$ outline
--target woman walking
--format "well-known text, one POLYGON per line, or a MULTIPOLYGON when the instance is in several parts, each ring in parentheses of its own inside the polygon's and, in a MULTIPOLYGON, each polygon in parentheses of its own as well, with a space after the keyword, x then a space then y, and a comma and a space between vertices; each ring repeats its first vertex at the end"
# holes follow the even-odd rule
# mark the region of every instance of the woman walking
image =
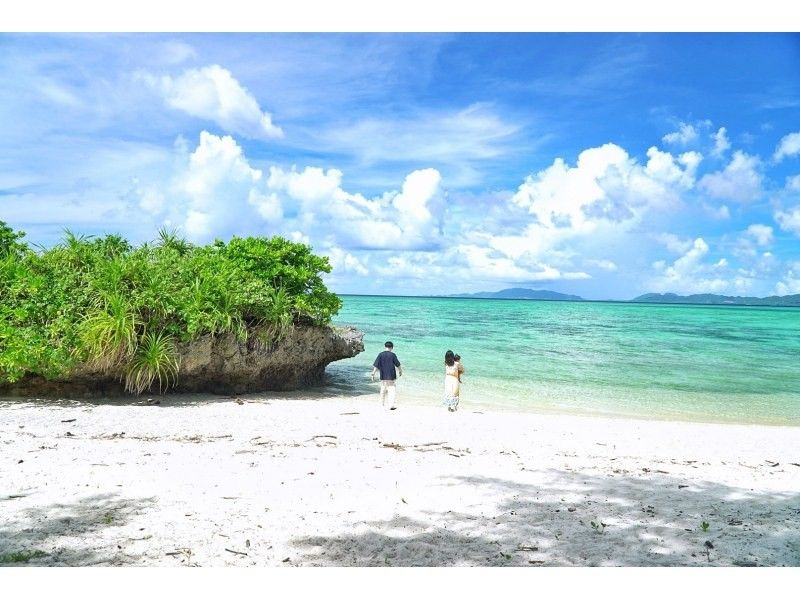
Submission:
POLYGON ((458 406, 459 400, 460 385, 459 380, 459 365, 455 360, 454 353, 449 349, 445 354, 445 378, 444 403, 450 412, 456 411, 458 406))

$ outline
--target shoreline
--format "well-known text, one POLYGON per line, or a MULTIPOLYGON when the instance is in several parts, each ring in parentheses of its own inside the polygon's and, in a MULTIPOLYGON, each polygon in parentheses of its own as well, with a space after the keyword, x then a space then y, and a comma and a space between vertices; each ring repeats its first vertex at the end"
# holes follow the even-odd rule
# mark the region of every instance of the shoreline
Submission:
POLYGON ((495 412, 465 406, 453 415, 438 407, 400 404, 393 413, 381 408, 376 397, 336 398, 298 392, 241 396, 239 400, 202 395, 167 395, 156 405, 74 401, 57 405, 28 399, 0 400, 0 503, 0 555, 37 549, 46 554, 29 560, 28 565, 287 566, 369 566, 736 565, 800 566, 800 481, 799 427, 648 420, 575 415, 495 412))

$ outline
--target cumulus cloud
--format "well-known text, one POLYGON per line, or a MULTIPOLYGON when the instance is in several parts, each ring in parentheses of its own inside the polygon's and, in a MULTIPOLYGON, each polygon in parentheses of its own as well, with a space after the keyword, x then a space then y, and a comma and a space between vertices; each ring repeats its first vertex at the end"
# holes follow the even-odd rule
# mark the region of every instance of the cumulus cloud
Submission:
POLYGON ((758 266, 761 271, 767 263, 759 252, 773 243, 773 230, 770 226, 759 224, 752 224, 737 237, 733 250, 734 254, 748 264, 754 267, 758 266))
POLYGON ((671 253, 682 254, 688 252, 694 242, 690 239, 682 239, 674 234, 665 232, 652 235, 653 239, 668 249, 671 253))
POLYGON ((779 210, 775 212, 774 216, 781 229, 793 233, 799 237, 800 237, 800 205, 799 205, 792 208, 787 211, 779 210))
POLYGON ((745 234, 752 238, 759 246, 767 246, 771 244, 773 240, 773 230, 770 226, 759 224, 752 224, 747 229, 745 234))
POLYGON ((540 226, 553 229, 564 228, 588 231, 596 220, 624 221, 633 218, 640 209, 650 206, 668 204, 679 198, 676 188, 690 188, 693 183, 693 172, 700 158, 694 153, 684 154, 677 159, 670 154, 651 148, 647 152, 649 161, 643 168, 619 146, 611 144, 585 150, 579 156, 575 167, 570 167, 559 157, 552 166, 526 179, 511 200, 517 205, 528 209, 540 226))
POLYGON ((323 255, 327 256, 332 267, 332 272, 337 275, 344 273, 353 273, 363 277, 369 274, 367 263, 368 258, 362 259, 336 246, 332 246, 321 252, 323 255))
POLYGON ((800 192, 800 175, 794 175, 796 176, 787 177, 786 182, 786 189, 791 192, 800 192))
POLYGON ((190 154, 187 167, 177 178, 175 185, 178 196, 184 200, 175 204, 174 208, 183 209, 186 215, 181 223, 190 239, 208 240, 218 235, 226 235, 241 230, 251 229, 253 210, 259 215, 261 220, 276 224, 282 219, 282 211, 278 198, 263 193, 261 189, 262 172, 250 166, 240 146, 229 136, 219 137, 204 131, 200 136, 199 146, 190 154))
POLYGON ((713 136, 714 142, 714 146, 710 154, 715 157, 722 157, 731 146, 731 144, 727 136, 727 131, 725 127, 721 127, 713 136))
POLYGON ((783 137, 779 143, 773 155, 773 159, 778 162, 782 161, 786 157, 791 157, 800 154, 800 132, 794 132, 783 137))
POLYGON ((713 206, 707 203, 703 202, 702 206, 704 211, 712 218, 716 220, 726 220, 730 218, 730 211, 727 205, 713 206))
POLYGON ((269 113, 262 110, 254 96, 234 78, 230 71, 218 65, 212 65, 197 69, 189 69, 176 77, 167 76, 156 77, 148 73, 140 73, 139 78, 160 92, 168 106, 199 118, 214 121, 226 131, 255 139, 270 139, 283 136, 283 130, 274 124, 269 113))
POLYGON ((653 267, 659 274, 650 281, 650 288, 656 292, 699 293, 716 293, 728 290, 732 286, 738 290, 743 290, 749 286, 748 281, 740 276, 730 281, 722 274, 727 267, 727 260, 721 260, 713 264, 704 263, 703 260, 709 251, 709 247, 703 238, 696 238, 689 249, 670 265, 663 261, 654 262, 653 267))
POLYGON ((440 242, 442 209, 440 188, 441 176, 436 169, 425 169, 414 171, 407 176, 400 191, 390 191, 377 198, 369 199, 360 194, 349 193, 342 188, 342 172, 336 169, 325 170, 309 166, 302 170, 271 167, 267 185, 269 190, 285 198, 289 204, 296 204, 297 218, 305 230, 313 231, 322 237, 333 235, 344 247, 361 249, 434 248, 440 242))
POLYGON ((586 260, 587 265, 593 266, 607 271, 616 271, 618 268, 616 263, 610 260, 604 259, 599 260, 595 259, 586 260))
POLYGON ((713 198, 737 201, 744 203, 753 201, 761 197, 763 176, 760 171, 761 163, 758 157, 749 155, 740 151, 736 151, 728 165, 723 170, 703 176, 697 186, 713 198))
POLYGON ((783 276, 781 280, 777 282, 774 291, 776 295, 800 294, 800 261, 789 262, 789 267, 783 276))
MULTIPOLYGON (((510 199, 508 209, 518 211, 518 221, 527 222, 519 233, 505 233, 495 230, 482 235, 470 234, 468 243, 461 246, 461 253, 476 271, 491 273, 506 280, 521 281, 579 279, 591 277, 573 264, 582 252, 575 250, 576 244, 587 248, 598 243, 618 241, 636 227, 648 212, 680 205, 682 193, 694 186, 696 170, 703 156, 695 152, 687 152, 676 156, 653 147, 647 151, 647 163, 641 164, 622 148, 613 143, 581 151, 574 167, 559 158, 550 166, 527 177, 510 199)), ((589 260, 581 262, 587 266, 614 271, 617 264, 610 260, 589 260)))
POLYGON ((662 142, 669 144, 687 145, 697 139, 698 133, 696 129, 693 125, 681 122, 678 131, 667 134, 662 137, 662 142))

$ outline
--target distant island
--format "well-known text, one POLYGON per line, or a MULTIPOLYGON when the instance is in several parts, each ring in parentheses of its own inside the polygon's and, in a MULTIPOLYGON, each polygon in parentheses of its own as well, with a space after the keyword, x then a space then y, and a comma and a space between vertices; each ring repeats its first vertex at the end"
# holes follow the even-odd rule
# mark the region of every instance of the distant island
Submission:
POLYGON ((763 298, 753 297, 728 296, 712 294, 696 294, 683 296, 672 293, 648 293, 635 298, 630 302, 649 303, 691 304, 726 305, 767 306, 790 307, 800 307, 800 294, 781 296, 771 296, 763 298))
MULTIPOLYGON (((643 303, 721 305, 765 306, 786 307, 800 307, 800 294, 781 296, 773 296, 762 298, 718 295, 714 294, 696 294, 685 296, 672 293, 647 293, 630 300, 620 302, 643 303)), ((565 294, 547 290, 538 290, 526 288, 509 288, 494 292, 481 292, 446 295, 446 297, 461 298, 490 299, 516 299, 562 301, 591 301, 576 295, 565 294)))
POLYGON ((542 300, 565 301, 585 301, 580 296, 566 294, 545 290, 537 290, 525 288, 510 288, 494 292, 482 292, 467 294, 461 294, 447 295, 448 297, 467 298, 477 298, 484 299, 488 298, 495 299, 521 299, 542 300))

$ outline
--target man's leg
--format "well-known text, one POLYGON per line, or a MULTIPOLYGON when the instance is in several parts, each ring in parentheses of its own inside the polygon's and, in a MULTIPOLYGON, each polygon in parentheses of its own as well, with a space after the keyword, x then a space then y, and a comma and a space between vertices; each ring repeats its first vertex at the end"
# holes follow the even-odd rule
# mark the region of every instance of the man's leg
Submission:
POLYGON ((385 380, 381 380, 380 383, 380 397, 382 406, 385 406, 385 403, 387 391, 387 385, 385 380))
POLYGON ((387 385, 388 405, 390 409, 394 409, 396 407, 395 403, 396 399, 396 386, 394 380, 386 381, 387 385))

